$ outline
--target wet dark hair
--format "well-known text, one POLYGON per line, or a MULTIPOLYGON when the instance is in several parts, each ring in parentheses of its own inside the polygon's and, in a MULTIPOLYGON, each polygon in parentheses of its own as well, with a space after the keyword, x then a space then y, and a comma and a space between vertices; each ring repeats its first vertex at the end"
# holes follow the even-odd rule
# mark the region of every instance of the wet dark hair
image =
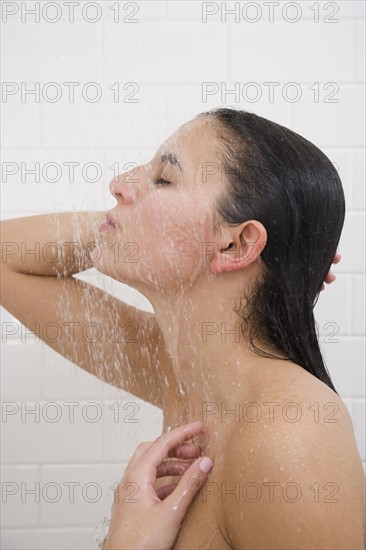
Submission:
POLYGON ((323 282, 332 264, 338 245, 345 217, 345 200, 342 185, 336 169, 324 153, 313 144, 292 130, 250 112, 228 108, 218 108, 198 114, 196 118, 213 116, 216 135, 223 146, 219 153, 221 165, 228 186, 216 204, 218 219, 227 226, 235 226, 252 219, 261 222, 267 230, 267 243, 260 255, 263 266, 263 276, 235 310, 245 322, 245 333, 252 348, 260 355, 267 357, 277 357, 262 350, 254 344, 253 338, 269 343, 287 359, 296 363, 327 385, 336 393, 320 349, 313 311, 323 282))

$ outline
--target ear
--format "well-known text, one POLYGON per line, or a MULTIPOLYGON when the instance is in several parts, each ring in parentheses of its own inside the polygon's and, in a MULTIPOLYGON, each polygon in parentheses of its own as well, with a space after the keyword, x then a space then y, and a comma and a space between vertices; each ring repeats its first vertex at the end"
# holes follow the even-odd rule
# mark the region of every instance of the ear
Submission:
POLYGON ((264 225, 256 220, 251 220, 231 229, 231 235, 229 232, 226 242, 221 243, 211 262, 211 273, 220 273, 226 271, 232 271, 242 269, 246 267, 256 260, 261 253, 265 246, 267 241, 267 233, 264 225))

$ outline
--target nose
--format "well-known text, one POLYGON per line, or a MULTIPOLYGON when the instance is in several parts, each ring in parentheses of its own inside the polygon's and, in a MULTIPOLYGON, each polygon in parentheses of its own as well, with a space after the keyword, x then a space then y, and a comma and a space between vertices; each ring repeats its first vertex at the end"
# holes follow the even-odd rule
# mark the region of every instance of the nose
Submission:
POLYGON ((117 201, 127 205, 134 203, 137 197, 137 193, 136 184, 129 181, 128 174, 122 174, 117 176, 117 178, 112 179, 109 185, 110 191, 113 196, 117 199, 117 201))

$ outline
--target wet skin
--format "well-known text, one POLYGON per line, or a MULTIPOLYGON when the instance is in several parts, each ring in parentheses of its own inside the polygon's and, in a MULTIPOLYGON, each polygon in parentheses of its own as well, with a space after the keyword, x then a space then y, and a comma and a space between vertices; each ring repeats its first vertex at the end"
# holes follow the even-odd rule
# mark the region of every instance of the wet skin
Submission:
MULTIPOLYGON (((338 532, 337 545, 348 544, 351 539, 355 548, 359 548, 362 526, 350 532, 352 522, 363 523, 362 496, 364 476, 348 411, 341 400, 331 389, 298 365, 281 359, 262 359, 252 352, 244 338, 238 338, 234 328, 242 321, 233 310, 241 293, 260 277, 262 268, 260 253, 267 244, 266 228, 255 219, 233 227, 221 226, 215 231, 213 219, 215 201, 226 187, 219 170, 207 178, 204 170, 208 163, 217 163, 220 144, 214 129, 207 120, 194 120, 184 125, 161 145, 153 159, 139 168, 132 184, 130 174, 122 174, 109 185, 118 203, 111 212, 118 225, 116 231, 104 234, 104 253, 95 267, 100 271, 139 290, 152 302, 165 345, 163 401, 164 420, 163 433, 176 426, 202 418, 208 403, 231 408, 237 403, 300 403, 304 411, 311 412, 315 402, 322 410, 330 403, 336 403, 339 415, 338 423, 315 422, 311 414, 304 415, 300 423, 292 423, 280 416, 271 424, 268 410, 262 406, 262 416, 259 422, 238 422, 230 417, 225 422, 219 414, 206 415, 205 432, 195 439, 204 454, 210 456, 214 462, 209 482, 231 485, 243 480, 261 483, 266 479, 283 485, 292 480, 304 485, 334 483, 344 489, 340 501, 330 514, 325 501, 318 506, 304 498, 296 508, 283 499, 274 507, 263 501, 254 506, 249 502, 225 502, 220 495, 204 500, 200 491, 189 510, 173 548, 240 548, 242 544, 266 547, 278 540, 278 548, 318 547, 329 544, 329 533, 324 527, 325 522, 330 532, 338 532), (140 260, 136 264, 115 263, 109 245, 117 239, 136 243, 140 260), (212 333, 207 333, 207 323, 225 329, 212 333), (170 153, 181 164, 162 162, 170 153), (287 529, 290 522, 298 526, 299 531, 287 529), (340 528, 342 515, 350 520, 340 528), (311 535, 305 530, 308 524, 314 527, 311 535), (170 183, 164 185, 155 183, 162 178, 170 183), (355 497, 351 498, 348 486, 353 488, 355 497), (214 244, 212 248, 203 248, 207 243, 214 244)), ((279 355, 268 343, 256 342, 261 349, 279 355)), ((172 481, 168 478, 157 483, 157 488, 172 481)))

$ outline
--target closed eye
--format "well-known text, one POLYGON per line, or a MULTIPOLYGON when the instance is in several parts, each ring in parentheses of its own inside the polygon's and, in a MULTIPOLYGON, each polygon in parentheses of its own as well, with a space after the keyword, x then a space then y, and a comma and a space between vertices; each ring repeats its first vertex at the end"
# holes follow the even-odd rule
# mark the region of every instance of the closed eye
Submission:
POLYGON ((159 178, 154 181, 154 183, 157 185, 167 185, 171 184, 171 182, 163 178, 159 178))

